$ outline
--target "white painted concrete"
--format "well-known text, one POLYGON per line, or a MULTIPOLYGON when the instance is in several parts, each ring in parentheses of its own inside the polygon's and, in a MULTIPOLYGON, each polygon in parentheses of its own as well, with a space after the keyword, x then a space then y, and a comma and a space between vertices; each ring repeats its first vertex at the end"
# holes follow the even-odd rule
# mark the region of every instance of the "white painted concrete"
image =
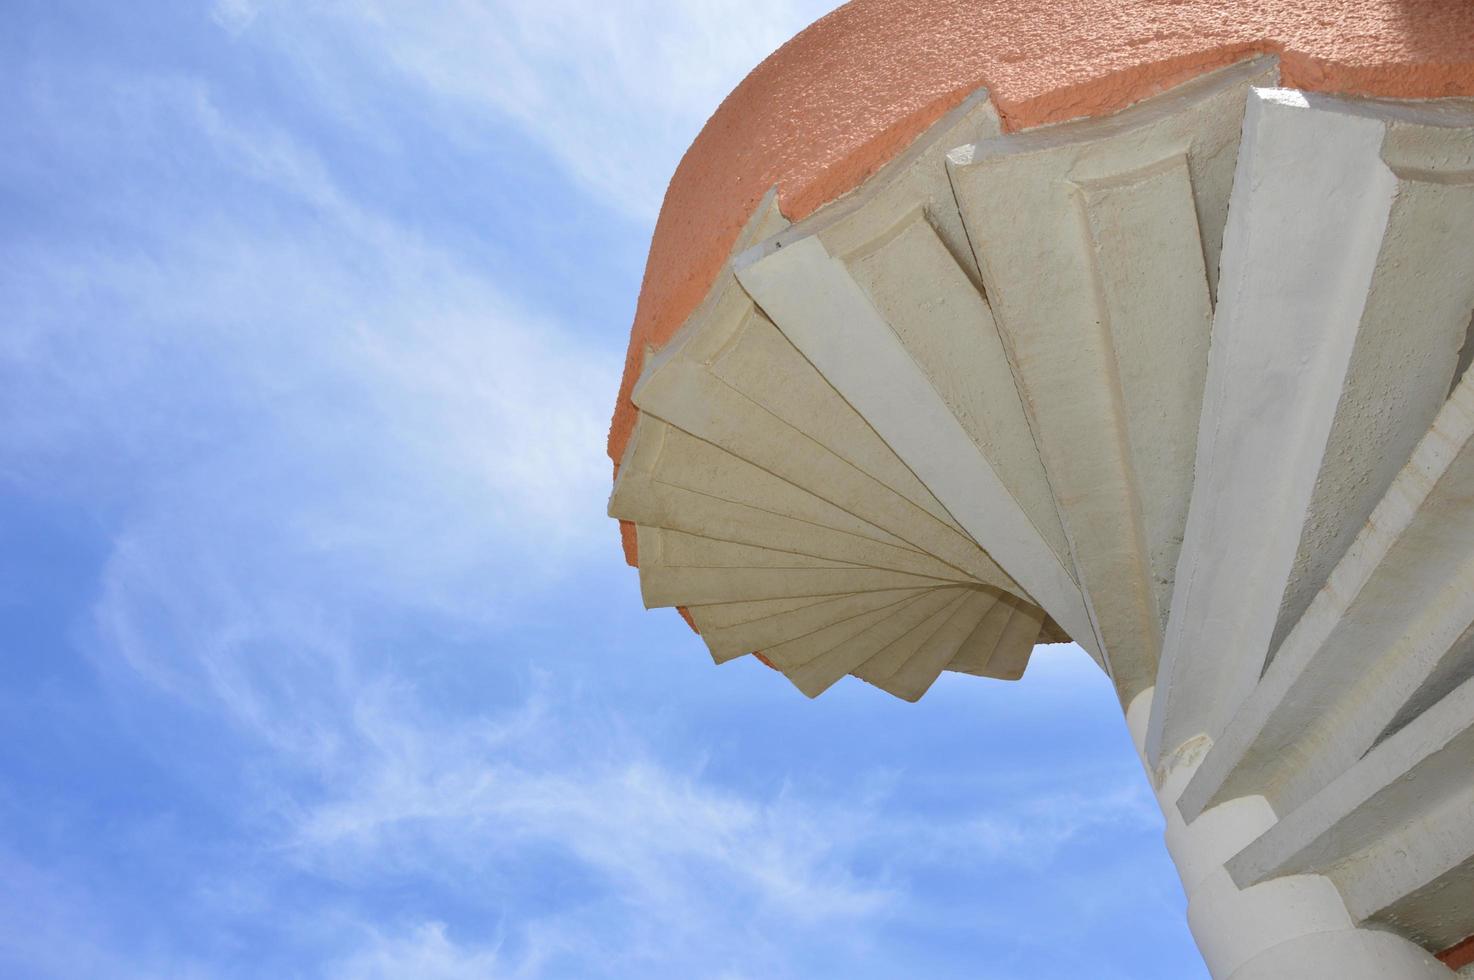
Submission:
POLYGON ((842 264, 831 258, 818 238, 808 237, 765 253, 750 252, 741 257, 736 271, 740 282, 787 335, 904 459, 977 541, 1014 571, 1020 586, 1086 648, 1093 646, 1093 630, 1078 587, 933 387, 842 264))
POLYGON ((1296 808, 1359 760, 1427 678, 1456 658, 1468 659, 1470 647, 1462 642, 1474 621, 1474 517, 1469 502, 1474 496, 1474 377, 1466 377, 1442 408, 1433 425, 1297 627, 1211 753, 1182 799, 1189 818, 1215 801, 1250 792, 1266 792, 1282 812, 1296 808))
POLYGON ((1320 980, 1448 980, 1451 973, 1426 951, 1391 933, 1361 929, 1353 931, 1332 931, 1308 934, 1269 949, 1230 975, 1228 980, 1293 980, 1314 978, 1320 980))
POLYGON ((859 470, 866 473, 939 520, 956 529, 956 523, 926 487, 848 404, 838 397, 830 384, 807 362, 766 318, 751 310, 731 336, 720 338, 718 330, 700 336, 701 344, 691 344, 691 358, 705 364, 714 377, 744 394, 793 428, 802 431, 859 470), (720 339, 724 341, 705 357, 699 348, 720 339))
MULTIPOLYGON (((979 676, 995 676, 988 672, 1004 640, 1009 623, 1015 612, 1015 606, 1012 597, 1000 596, 997 602, 989 608, 966 639, 961 643, 947 669, 979 676)), ((1033 644, 1035 638, 1030 639, 1031 649, 1033 644)))
POLYGON ((956 596, 945 604, 936 608, 910 630, 887 644, 853 670, 856 676, 872 684, 899 696, 898 690, 892 690, 888 683, 960 609, 967 600, 967 596, 963 594, 956 596))
POLYGON ((1241 886, 1288 874, 1318 873, 1335 882, 1356 920, 1383 919, 1440 950, 1474 934, 1474 903, 1449 901, 1448 894, 1425 903, 1405 902, 1435 882, 1474 867, 1474 683, 1470 680, 1354 764, 1312 799, 1290 813, 1227 863, 1231 875, 1241 886))
MULTIPOLYGON (((916 209, 848 253, 836 252, 901 343, 1059 561, 1071 571, 1073 563, 1052 490, 1014 382, 1008 358, 987 300, 941 239, 925 212, 916 209)), ((819 234, 820 242, 839 236, 819 234)), ((946 187, 940 166, 937 179, 946 187)))
POLYGON ((1262 796, 1234 798, 1198 816, 1191 824, 1184 821, 1175 801, 1210 747, 1205 736, 1188 743, 1160 769, 1148 760, 1146 738, 1154 691, 1148 688, 1128 707, 1127 721, 1147 772, 1160 772, 1157 794, 1167 822, 1166 841, 1188 897, 1188 922, 1210 972, 1216 980, 1259 978, 1324 978, 1328 980, 1384 980, 1391 977, 1434 980, 1448 973, 1427 951, 1401 937, 1359 928, 1332 879, 1317 873, 1293 874, 1240 887, 1224 864, 1277 824, 1276 814, 1262 796))
POLYGON ((1148 737, 1149 757, 1158 761, 1196 734, 1217 738, 1256 684, 1261 673, 1343 385, 1398 183, 1379 157, 1386 129, 1380 121, 1310 105, 1301 95, 1281 90, 1254 90, 1249 99, 1230 209, 1197 449, 1196 476, 1157 684, 1157 702, 1148 737))
POLYGON ((891 693, 913 702, 919 700, 947 667, 960 649, 990 611, 1001 603, 1000 597, 994 593, 977 591, 969 594, 940 628, 928 638, 908 660, 887 679, 891 693))
POLYGON ((1024 675, 1034 644, 1040 641, 1042 610, 1021 602, 1010 596, 1004 596, 984 617, 947 669, 1005 680, 1017 680, 1024 675))
POLYGON ((1200 209, 1215 241, 1230 191, 1231 163, 1248 86, 1273 78, 1273 65, 1256 61, 1215 74, 1114 116, 999 138, 955 151, 948 160, 953 186, 1073 553, 1123 703, 1153 683, 1191 487, 1212 309, 1200 209))
POLYGON ((1428 428, 1449 392, 1474 307, 1474 113, 1446 106, 1423 108, 1306 96, 1312 110, 1337 112, 1375 120, 1383 126, 1381 159, 1397 181, 1348 368, 1270 646, 1272 654, 1296 624, 1428 428))
POLYGON ((710 606, 690 606, 688 610, 714 658, 721 662, 744 654, 767 649, 780 643, 800 638, 837 623, 890 606, 904 599, 915 599, 929 590, 915 589, 848 594, 738 624, 722 627, 714 626, 704 611, 710 606))
POLYGON ((964 571, 980 582, 1011 590, 1019 588, 975 542, 834 453, 799 429, 792 427, 696 365, 673 359, 647 376, 636 390, 635 403, 645 412, 671 422, 691 434, 756 465, 787 482, 803 488, 867 522, 885 528, 920 549, 964 571))
POLYGON ((642 558, 642 566, 679 568, 684 567, 777 568, 822 568, 839 569, 856 567, 847 562, 721 540, 674 530, 642 526, 637 532, 638 551, 642 558))
POLYGON ((611 515, 642 523, 760 547, 941 578, 969 578, 964 572, 923 552, 880 527, 863 520, 808 491, 649 416, 642 416, 617 480, 610 507, 611 515))
POLYGON ((811 698, 849 674, 912 701, 947 670, 1009 680, 1022 677, 1035 644, 1073 635, 1109 670, 1167 819, 1166 841, 1189 897, 1189 922, 1215 978, 1448 976, 1429 956, 1474 931, 1474 379, 1458 380, 1474 356, 1474 103, 1357 103, 1247 87, 1273 79, 1274 63, 1259 60, 1204 78, 1109 118, 1002 136, 985 98, 973 97, 861 190, 789 227, 770 195, 710 296, 667 348, 650 357, 634 393, 641 415, 620 468, 609 512, 635 524, 646 602, 683 605, 718 662, 757 651, 811 698))
POLYGON ((920 633, 923 625, 939 612, 962 599, 961 590, 938 590, 927 591, 921 597, 898 608, 895 614, 872 627, 865 633, 827 651, 799 666, 786 671, 789 678, 804 694, 814 698, 847 674, 858 673, 870 662, 904 638, 920 633))
POLYGON ((817 658, 849 643, 858 637, 862 637, 879 624, 892 618, 909 603, 909 597, 902 597, 885 607, 831 625, 804 636, 766 647, 762 652, 770 662, 781 670, 789 671, 813 662, 817 658))

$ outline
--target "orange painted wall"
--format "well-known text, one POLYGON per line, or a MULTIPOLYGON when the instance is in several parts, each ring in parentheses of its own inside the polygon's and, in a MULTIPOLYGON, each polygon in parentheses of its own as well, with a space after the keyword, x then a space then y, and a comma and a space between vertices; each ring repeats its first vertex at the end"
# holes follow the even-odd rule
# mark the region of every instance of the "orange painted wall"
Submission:
MULTIPOLYGON (((682 160, 670 184, 654 234, 609 438, 610 457, 618 463, 636 418, 629 396, 646 346, 661 347, 704 298, 748 217, 766 190, 777 185, 782 212, 795 221, 862 183, 938 118, 980 87, 988 87, 1008 131, 1113 111, 1214 68, 1260 53, 1279 53, 1284 85, 1314 91, 1406 98, 1474 96, 1474 0, 855 0, 809 27, 756 68, 719 107, 682 160)), ((626 550, 633 563, 633 535, 625 534, 626 550)))
POLYGON ((1452 970, 1457 970, 1474 963, 1474 936, 1445 951, 1437 958, 1452 970))

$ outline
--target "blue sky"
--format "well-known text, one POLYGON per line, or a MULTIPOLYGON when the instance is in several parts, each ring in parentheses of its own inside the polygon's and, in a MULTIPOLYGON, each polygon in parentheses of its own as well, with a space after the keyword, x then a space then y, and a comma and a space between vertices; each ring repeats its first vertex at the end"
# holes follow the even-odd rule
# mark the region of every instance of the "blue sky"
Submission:
POLYGON ((761 57, 828 7, 803 0, 363 0, 225 0, 197 3, 9 0, 0 46, 0 596, 0 977, 649 978, 1189 978, 1202 976, 1152 803, 1105 680, 1075 648, 1043 650, 1020 685, 949 676, 915 707, 849 680, 812 703, 750 657, 718 669, 672 610, 644 611, 605 509, 610 475, 603 442, 653 221, 665 181, 706 115, 761 57))

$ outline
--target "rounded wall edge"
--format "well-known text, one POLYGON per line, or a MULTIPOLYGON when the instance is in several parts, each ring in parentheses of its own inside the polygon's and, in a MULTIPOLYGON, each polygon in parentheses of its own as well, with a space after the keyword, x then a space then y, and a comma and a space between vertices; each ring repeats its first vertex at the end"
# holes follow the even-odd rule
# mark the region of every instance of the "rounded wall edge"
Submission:
MULTIPOLYGON (((637 417, 629 396, 647 350, 661 348, 704 299, 729 257, 733 243, 768 189, 777 186, 782 213, 795 222, 859 186, 971 92, 988 89, 1007 131, 1110 113, 1219 67, 1260 54, 1279 54, 1283 85, 1307 90, 1393 99, 1474 96, 1474 4, 1454 0, 1181 0, 1169 6, 1134 0, 854 0, 811 25, 759 65, 721 104, 688 150, 672 178, 654 232, 607 445, 617 467, 637 417)), ((632 535, 625 534, 626 557, 635 565, 632 535)))

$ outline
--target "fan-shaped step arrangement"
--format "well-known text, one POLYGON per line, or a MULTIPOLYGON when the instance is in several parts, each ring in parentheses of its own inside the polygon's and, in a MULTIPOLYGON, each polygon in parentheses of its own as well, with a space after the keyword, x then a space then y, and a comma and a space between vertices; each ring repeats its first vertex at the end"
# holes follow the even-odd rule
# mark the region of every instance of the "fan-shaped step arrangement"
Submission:
POLYGON ((1153 684, 1190 493, 1213 307, 1214 278, 1246 98, 1252 85, 1273 82, 1274 64, 1257 60, 1197 80, 1168 95, 1111 117, 1009 136, 993 135, 944 153, 945 137, 913 153, 903 174, 878 182, 737 257, 735 275, 759 308, 924 483, 965 531, 1080 644, 1108 663, 1124 702, 1153 684))
POLYGON ((973 241, 1000 332, 1004 338, 1081 579, 1124 699, 1153 684, 1186 517, 1213 311, 1212 292, 1248 85, 1272 82, 1273 65, 1253 62, 1198 81, 1117 117, 996 139, 955 151, 950 162, 958 201, 973 241))
MULTIPOLYGON (((811 696, 851 673, 901 697, 917 699, 944 669, 1011 679, 1021 676, 1035 642, 1062 641, 1067 635, 977 541, 927 485, 736 283, 729 278, 676 340, 651 359, 634 392, 641 416, 620 469, 610 513, 635 523, 646 604, 683 606, 719 661, 756 650, 811 696)), ((893 195, 910 208, 951 200, 941 156, 952 144, 998 132, 992 109, 979 98, 952 115, 935 140, 892 168, 893 195)), ((985 313, 987 308, 956 257, 968 263, 961 222, 954 207, 939 233, 927 223, 928 245, 943 251, 965 296, 985 313)), ((1017 449, 1026 449, 1030 438, 1001 348, 993 338, 993 386, 1006 405, 1017 449)), ((1055 521, 1040 465, 1031 451, 1014 453, 1034 482, 1041 520, 1055 521)), ((1066 614, 1085 624, 1080 593, 1057 556, 1052 558, 1066 614)))
POLYGON ((850 672, 902 697, 918 698, 947 666, 990 676, 1018 677, 1040 635, 1064 639, 1036 606, 1017 597, 1018 586, 962 532, 919 482, 760 316, 748 309, 738 324, 731 348, 711 363, 663 358, 638 393, 647 406, 619 475, 610 512, 637 523, 642 587, 647 604, 685 606, 718 662, 756 650, 813 696, 850 672), (786 375, 765 374, 744 385, 741 355, 748 343, 759 347, 786 375), (724 413, 691 417, 678 412, 683 383, 692 386, 706 405, 721 405, 724 413), (779 399, 798 396, 816 399, 808 412, 795 411, 779 399), (654 412, 680 416, 696 434, 660 420, 654 412), (779 418, 770 406, 806 422, 807 431, 779 418))
POLYGON ((756 650, 810 695, 850 673, 903 697, 918 697, 943 669, 1003 678, 1021 675, 1033 643, 1072 637, 1109 671, 1124 705, 1154 687, 1147 754, 1155 765, 1198 735, 1216 743, 1183 803, 1202 807, 1249 791, 1297 807, 1470 671, 1458 596, 1467 583, 1461 531, 1469 503, 1445 480, 1411 504, 1458 424, 1450 394, 1474 352, 1474 112, 1466 101, 1404 103, 1327 99, 1274 88, 1276 63, 1262 58, 1212 73, 1112 116, 1003 135, 985 96, 972 98, 856 191, 791 226, 771 206, 757 217, 707 301, 670 344, 649 358, 633 394, 641 415, 620 467, 610 513, 635 523, 646 604, 683 606, 719 661, 756 650), (1370 700, 1354 738, 1310 739, 1325 707, 1370 700), (1393 684, 1387 657, 1421 643, 1393 684))
MULTIPOLYGON (((719 662, 755 650, 810 696, 850 674, 903 698, 919 698, 944 670, 1016 679, 1037 643, 1072 638, 1109 673, 1165 810, 1195 929, 1213 971, 1236 979, 1301 974, 1312 947, 1359 975, 1427 975, 1428 956, 1474 935, 1474 364, 1474 101, 1343 99, 1280 88, 1275 58, 1249 58, 1107 115, 1004 133, 984 92, 941 119, 900 155, 839 198, 790 225, 767 198, 700 307, 668 345, 649 356, 632 395, 640 416, 621 460, 611 513, 635 524, 646 604, 683 606, 719 662)), ((789 57, 806 71, 780 84, 781 66, 754 75, 785 112, 833 80, 810 56, 847 32, 838 20, 789 57)), ((836 143, 802 158, 857 166, 872 153, 836 143)), ((778 153, 781 172, 811 190, 826 184, 760 140, 751 153, 778 153)), ((1042 82, 1055 108, 1074 102, 1052 61, 1042 82)), ((1010 118, 1060 118, 1012 90, 1010 118)), ((1469 91, 1467 68, 1447 63, 1440 92, 1469 91)), ((702 179, 712 185, 720 133, 701 142, 702 179)), ((1298 78, 1321 71, 1285 47, 1298 78)))
MULTIPOLYGON (((927 323, 916 324, 912 342, 954 344, 929 349, 938 368, 952 356, 979 360, 983 378, 954 373, 949 379, 975 433, 1000 445, 1007 477, 1024 490, 1028 514, 997 478, 990 491, 1029 532, 1010 532, 1014 550, 1046 562, 1047 575, 1025 569, 1044 601, 1004 570, 963 520, 937 493, 730 276, 675 340, 650 360, 634 392, 641 415, 619 471, 610 513, 636 524, 643 594, 648 605, 682 605, 719 662, 755 650, 812 696, 850 673, 903 698, 918 699, 944 669, 1008 679, 1021 677, 1035 642, 1062 642, 1068 636, 1044 608, 1089 634, 1089 618, 1069 568, 1067 547, 999 337, 963 329, 987 313, 943 163, 946 149, 999 132, 996 117, 984 98, 972 99, 872 184, 863 200, 825 214, 839 232, 866 238, 859 244, 877 296, 894 294, 909 273, 925 270, 960 308, 937 313, 953 320, 950 334, 935 334, 927 323), (872 234, 877 216, 889 226, 893 216, 915 218, 887 243, 872 234)), ((755 227, 782 223, 760 214, 755 227)))

